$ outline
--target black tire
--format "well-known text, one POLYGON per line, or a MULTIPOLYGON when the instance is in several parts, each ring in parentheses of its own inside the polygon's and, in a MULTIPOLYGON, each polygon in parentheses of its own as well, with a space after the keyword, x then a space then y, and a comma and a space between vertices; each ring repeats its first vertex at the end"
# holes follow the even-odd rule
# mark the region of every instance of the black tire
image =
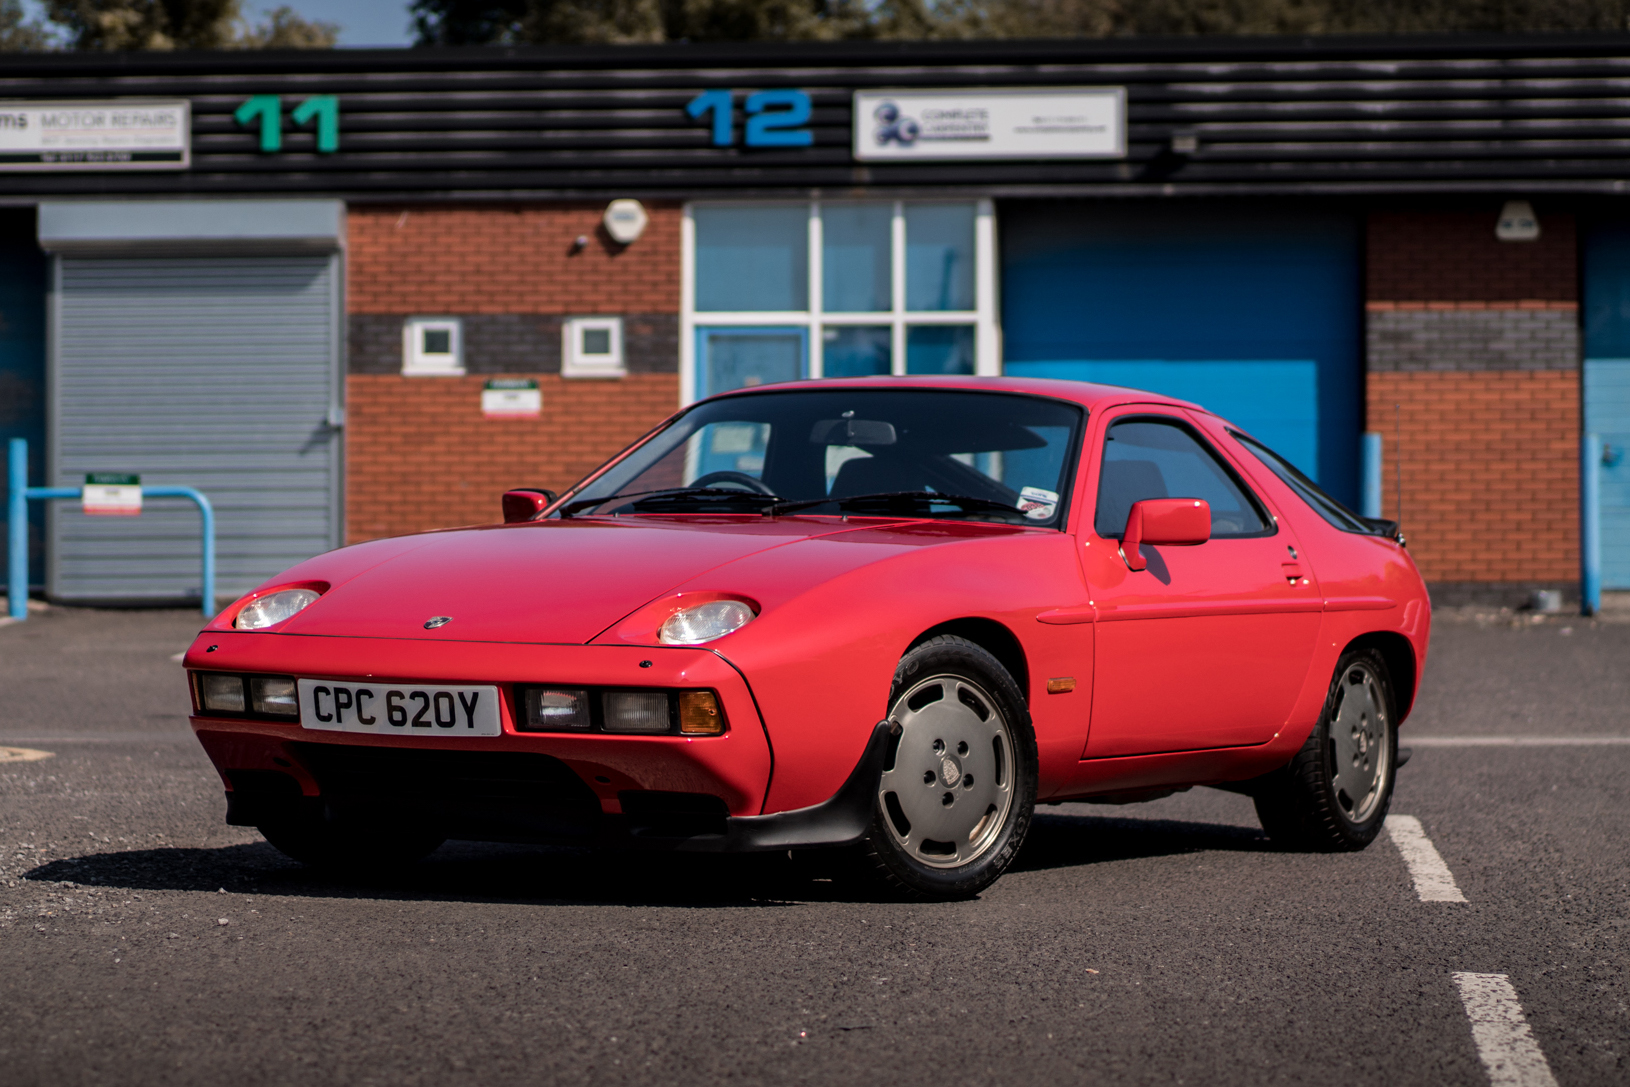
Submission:
POLYGON ((1284 768, 1265 778, 1252 795, 1261 825, 1275 843, 1285 848, 1330 852, 1363 850, 1379 833, 1389 809, 1397 767, 1396 701, 1389 671, 1379 651, 1365 648, 1348 650, 1340 657, 1318 722, 1300 751, 1284 768))
POLYGON ((918 644, 906 653, 897 667, 889 697, 890 718, 900 725, 879 785, 871 829, 860 850, 863 869, 892 896, 924 901, 970 898, 988 887, 1013 863, 1032 821, 1037 777, 1036 741, 1023 695, 1010 674, 992 654, 965 638, 941 635, 918 644), (959 833, 939 842, 926 836, 940 819, 959 826, 974 818, 964 843, 959 833), (920 813, 915 836, 905 806, 920 813))
POLYGON ((427 829, 390 829, 326 817, 317 813, 293 814, 259 826, 258 830, 273 847, 299 863, 334 874, 376 874, 408 866, 430 854, 444 842, 445 838, 427 829))

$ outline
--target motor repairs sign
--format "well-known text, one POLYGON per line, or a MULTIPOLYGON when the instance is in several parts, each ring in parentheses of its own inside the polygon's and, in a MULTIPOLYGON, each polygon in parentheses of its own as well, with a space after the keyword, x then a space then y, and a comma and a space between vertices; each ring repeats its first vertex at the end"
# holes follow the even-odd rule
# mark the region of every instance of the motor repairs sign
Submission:
POLYGON ((0 101, 0 170, 15 171, 185 169, 189 163, 190 137, 190 104, 186 101, 131 100, 38 102, 0 101))
POLYGON ((954 159, 1117 158, 1126 156, 1125 88, 1110 88, 1044 88, 1017 90, 954 90, 856 91, 853 98, 853 153, 857 160, 954 159))

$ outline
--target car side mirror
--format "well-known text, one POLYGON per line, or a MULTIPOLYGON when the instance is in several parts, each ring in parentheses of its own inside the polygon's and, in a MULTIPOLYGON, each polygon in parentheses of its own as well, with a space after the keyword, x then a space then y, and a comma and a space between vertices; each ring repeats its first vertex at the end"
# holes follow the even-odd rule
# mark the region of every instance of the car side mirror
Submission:
POLYGON ((555 501, 557 496, 550 490, 538 488, 518 488, 506 492, 502 498, 502 509, 504 524, 530 521, 555 501))
POLYGON ((1137 501, 1130 509, 1121 544, 1121 554, 1129 569, 1135 571, 1146 570, 1147 562, 1140 552, 1141 544, 1180 546, 1191 546, 1205 543, 1210 539, 1211 517, 1208 501, 1190 498, 1166 498, 1137 501))

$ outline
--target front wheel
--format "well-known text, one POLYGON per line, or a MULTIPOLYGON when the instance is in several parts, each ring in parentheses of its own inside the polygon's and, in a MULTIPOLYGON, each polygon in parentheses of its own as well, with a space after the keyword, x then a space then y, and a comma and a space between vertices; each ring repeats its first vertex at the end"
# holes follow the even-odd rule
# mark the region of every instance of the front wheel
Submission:
POLYGON ((939 636, 914 647, 900 661, 890 693, 890 719, 899 727, 879 783, 872 825, 863 848, 875 872, 893 892, 916 898, 950 899, 974 896, 994 882, 1011 864, 1027 834, 1033 812, 1037 773, 1036 745, 1022 694, 1007 670, 988 651, 961 637, 939 636))
POLYGON ((1385 821, 1393 789, 1397 750, 1395 700, 1389 672, 1381 655, 1373 649, 1348 650, 1339 659, 1321 717, 1303 747, 1287 766, 1269 777, 1257 789, 1253 797, 1260 822, 1272 840, 1286 847, 1333 851, 1363 850, 1377 835, 1385 821))

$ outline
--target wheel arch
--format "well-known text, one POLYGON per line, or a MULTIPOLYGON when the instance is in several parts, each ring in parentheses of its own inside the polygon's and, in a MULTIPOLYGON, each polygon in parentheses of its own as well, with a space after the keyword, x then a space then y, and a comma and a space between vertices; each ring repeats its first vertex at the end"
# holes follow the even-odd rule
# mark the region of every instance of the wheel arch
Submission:
POLYGON ((1414 650, 1408 638, 1396 632, 1376 631, 1357 636, 1344 648, 1344 653, 1355 649, 1372 648, 1379 652, 1387 666, 1394 689, 1399 723, 1406 719, 1413 705, 1418 678, 1414 650))
POLYGON ((963 617, 939 624, 920 633, 906 648, 906 653, 936 636, 950 635, 962 637, 991 653, 1012 676, 1028 706, 1030 699, 1028 660, 1021 644, 1010 628, 995 620, 981 617, 963 617))

